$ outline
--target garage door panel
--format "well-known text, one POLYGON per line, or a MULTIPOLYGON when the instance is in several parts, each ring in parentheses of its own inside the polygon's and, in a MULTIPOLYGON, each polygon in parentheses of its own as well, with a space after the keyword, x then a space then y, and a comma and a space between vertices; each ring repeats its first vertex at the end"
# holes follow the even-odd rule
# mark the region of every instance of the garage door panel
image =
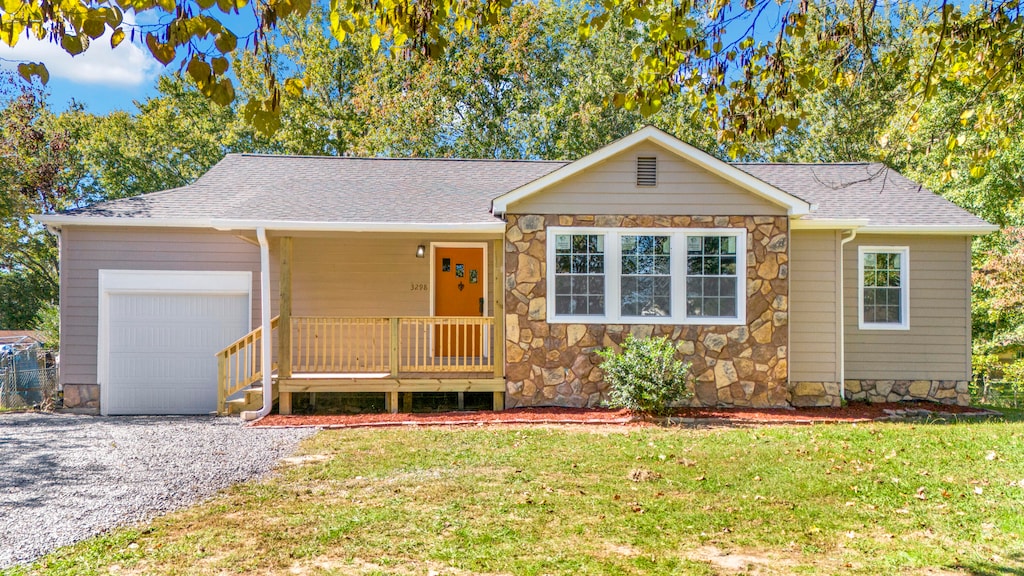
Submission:
POLYGON ((204 414, 216 410, 217 352, 248 332, 250 307, 248 295, 227 294, 159 293, 109 294, 108 323, 108 387, 105 412, 111 414, 204 414))
POLYGON ((199 317, 229 321, 237 318, 237 309, 225 305, 225 303, 238 302, 241 295, 222 295, 204 294, 190 299, 187 294, 157 294, 143 293, 141 294, 118 294, 110 302, 111 318, 158 319, 171 321, 199 317))
POLYGON ((238 323, 236 317, 235 321, 221 320, 211 321, 204 319, 188 321, 177 319, 171 322, 165 322, 158 319, 140 320, 151 324, 144 326, 129 322, 112 324, 109 331, 113 350, 116 345, 118 350, 128 353, 135 351, 144 352, 158 352, 162 350, 169 350, 195 352, 215 347, 219 350, 229 345, 245 333, 244 328, 240 335, 237 329, 238 323))

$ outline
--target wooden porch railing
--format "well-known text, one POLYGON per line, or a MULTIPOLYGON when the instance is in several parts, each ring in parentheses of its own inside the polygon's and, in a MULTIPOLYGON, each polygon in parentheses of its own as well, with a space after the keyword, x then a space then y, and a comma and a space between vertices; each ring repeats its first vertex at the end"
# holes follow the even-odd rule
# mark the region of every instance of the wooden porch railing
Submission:
MULTIPOLYGON (((225 411, 226 402, 231 396, 253 384, 261 380, 263 376, 264 364, 262 353, 262 325, 228 346, 217 354, 218 366, 218 410, 225 411)), ((272 330, 277 328, 279 320, 277 316, 271 320, 272 330)), ((272 363, 271 370, 275 369, 272 363)))
POLYGON ((293 373, 369 373, 389 371, 390 328, 389 317, 327 317, 293 316, 291 320, 292 330, 292 353, 291 364, 293 373))
MULTIPOLYGON (((494 319, 489 317, 325 317, 295 316, 290 319, 292 337, 290 365, 292 374, 388 374, 395 379, 402 373, 474 373, 494 371, 494 319)), ((225 411, 228 398, 263 379, 264 362, 262 356, 262 327, 258 327, 218 353, 218 410, 225 411)), ((271 320, 271 327, 279 333, 279 316, 271 320)))
POLYGON ((399 371, 406 372, 492 372, 494 367, 492 349, 494 320, 487 317, 398 317, 399 357, 399 371))
POLYGON ((402 372, 490 372, 494 370, 494 318, 484 317, 297 317, 291 317, 292 333, 292 352, 291 365, 294 373, 388 373, 395 377, 402 372))

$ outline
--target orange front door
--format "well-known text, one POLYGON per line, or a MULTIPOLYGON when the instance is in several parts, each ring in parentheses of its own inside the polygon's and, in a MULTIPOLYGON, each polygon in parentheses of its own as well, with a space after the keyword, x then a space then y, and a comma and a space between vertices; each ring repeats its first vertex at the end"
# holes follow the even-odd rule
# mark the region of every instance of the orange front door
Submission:
MULTIPOLYGON (((434 255, 434 316, 483 316, 484 296, 484 250, 480 248, 468 248, 436 247, 434 255)), ((480 326, 443 325, 435 327, 434 356, 463 357, 483 356, 480 326)))

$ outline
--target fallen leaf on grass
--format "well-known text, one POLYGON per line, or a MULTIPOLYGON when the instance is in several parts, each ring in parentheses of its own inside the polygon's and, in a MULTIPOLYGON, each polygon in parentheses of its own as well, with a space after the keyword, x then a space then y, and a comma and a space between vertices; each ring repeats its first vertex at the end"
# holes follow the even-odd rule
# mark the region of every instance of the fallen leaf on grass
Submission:
POLYGON ((661 478, 661 474, 645 469, 640 468, 631 470, 627 476, 631 481, 636 482, 653 481, 661 478))
POLYGON ((925 488, 926 487, 922 486, 918 488, 914 497, 920 500, 927 500, 927 497, 925 493, 925 488))

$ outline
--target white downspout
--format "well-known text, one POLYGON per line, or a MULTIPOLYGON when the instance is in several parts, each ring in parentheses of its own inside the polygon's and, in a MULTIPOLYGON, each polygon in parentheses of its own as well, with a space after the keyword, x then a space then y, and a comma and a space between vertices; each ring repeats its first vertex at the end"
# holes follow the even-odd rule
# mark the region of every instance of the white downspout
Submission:
POLYGON ((63 392, 63 382, 61 378, 60 361, 59 363, 61 345, 63 338, 63 332, 62 328, 65 324, 63 320, 64 305, 64 286, 63 277, 61 271, 64 260, 64 246, 62 234, 62 230, 59 226, 45 225, 46 230, 57 237, 58 245, 58 351, 56 358, 56 368, 57 386, 59 391, 63 392))
POLYGON ((850 236, 842 238, 840 247, 839 264, 839 288, 838 292, 839 316, 839 352, 840 400, 845 399, 845 297, 844 280, 845 276, 844 259, 844 251, 845 245, 856 238, 857 234, 857 230, 853 228, 850 232, 850 236))
POLYGON ((272 356, 273 348, 271 322, 270 273, 270 263, 269 246, 264 227, 256 228, 260 249, 261 277, 261 311, 262 343, 261 358, 263 359, 262 406, 258 411, 246 411, 242 413, 242 419, 248 421, 259 419, 269 414, 272 408, 272 356))

